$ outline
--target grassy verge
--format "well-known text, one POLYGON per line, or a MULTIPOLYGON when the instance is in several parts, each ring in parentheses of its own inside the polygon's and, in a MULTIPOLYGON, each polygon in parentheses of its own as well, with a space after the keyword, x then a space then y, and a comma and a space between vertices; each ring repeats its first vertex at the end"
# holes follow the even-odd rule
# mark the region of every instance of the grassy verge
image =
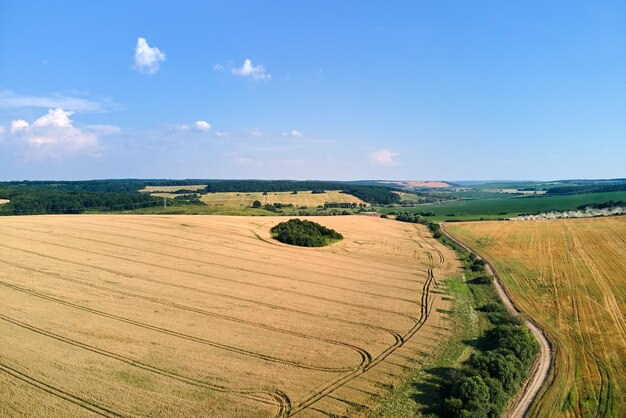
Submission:
POLYGON ((450 311, 450 327, 454 331, 430 356, 419 363, 419 368, 414 369, 401 384, 392 389, 379 403, 379 407, 370 413, 370 417, 455 416, 499 416, 522 384, 538 350, 536 343, 517 319, 508 314, 492 285, 491 278, 486 276, 481 262, 451 239, 442 235, 437 239, 456 251, 464 267, 464 272, 444 280, 446 294, 452 301, 450 311), (516 340, 512 345, 510 339, 516 340))

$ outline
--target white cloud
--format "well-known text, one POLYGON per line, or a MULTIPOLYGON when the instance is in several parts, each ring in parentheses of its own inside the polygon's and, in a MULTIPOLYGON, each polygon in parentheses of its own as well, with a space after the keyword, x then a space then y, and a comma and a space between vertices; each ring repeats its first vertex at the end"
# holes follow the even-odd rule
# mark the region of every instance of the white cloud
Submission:
POLYGON ((12 120, 10 124, 10 129, 12 134, 23 130, 29 127, 29 123, 23 120, 12 120))
POLYGON ((300 131, 296 130, 292 130, 289 132, 285 132, 281 135, 284 137, 301 138, 305 135, 300 131))
POLYGON ((197 120, 194 125, 196 129, 201 131, 206 132, 211 129, 211 125, 205 121, 201 120, 197 120))
POLYGON ((221 72, 225 71, 225 69, 224 65, 218 63, 213 66, 213 69, 216 71, 221 72))
POLYGON ((370 158, 373 163, 379 165, 384 165, 388 166, 393 165, 397 165, 398 163, 394 158, 400 155, 399 153, 395 153, 388 150, 380 150, 370 154, 370 158))
POLYGON ((35 96, 18 94, 10 90, 0 90, 0 108, 23 108, 27 107, 44 108, 60 108, 78 112, 99 112, 116 106, 112 103, 104 101, 97 101, 83 98, 67 96, 58 94, 47 96, 35 96))
POLYGON ((157 72, 162 61, 165 61, 166 55, 156 47, 150 47, 146 39, 139 36, 136 43, 134 59, 134 68, 140 72, 151 75, 157 72))
POLYGON ((255 66, 254 67, 250 59, 245 59, 243 66, 232 69, 232 74, 237 76, 244 77, 249 77, 255 80, 263 80, 268 81, 271 79, 271 75, 267 73, 265 68, 261 65, 255 66))
POLYGON ((5 127, 4 126, 0 126, 0 136, 4 136, 3 135, 5 131, 5 127))
POLYGON ((216 137, 223 138, 227 138, 231 135, 227 132, 223 131, 216 131, 215 134, 216 137))
POLYGON ((31 124, 23 120, 15 120, 11 122, 11 132, 14 138, 25 143, 36 156, 43 158, 61 158, 64 154, 90 152, 94 154, 98 147, 98 136, 92 132, 84 132, 80 129, 75 127, 70 117, 75 113, 58 108, 49 110, 47 114, 37 119, 31 124))
POLYGON ((259 129, 253 128, 255 129, 246 129, 245 131, 245 135, 248 137, 260 137, 264 134, 259 129))

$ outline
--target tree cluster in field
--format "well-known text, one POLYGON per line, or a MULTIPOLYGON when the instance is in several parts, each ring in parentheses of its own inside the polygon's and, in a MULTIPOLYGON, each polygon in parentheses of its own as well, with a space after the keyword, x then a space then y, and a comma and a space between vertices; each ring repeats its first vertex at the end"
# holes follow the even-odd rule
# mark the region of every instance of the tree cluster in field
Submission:
POLYGON ((245 193, 252 192, 292 192, 313 190, 317 193, 327 190, 340 190, 344 193, 352 195, 359 198, 364 201, 376 204, 385 204, 396 203, 400 201, 399 195, 392 192, 389 188, 377 186, 365 186, 355 185, 339 182, 303 181, 279 180, 226 180, 222 181, 209 181, 205 190, 206 193, 226 192, 241 192, 245 193))
POLYGON ((51 189, 32 189, 20 188, 16 190, 0 190, 0 198, 5 198, 10 200, 8 204, 0 205, 0 215, 62 214, 78 214, 89 210, 102 211, 115 211, 135 209, 141 207, 153 206, 161 202, 161 198, 152 197, 138 192, 117 193, 107 192, 69 192, 51 189))
MULTIPOLYGON (((529 331, 520 320, 509 313, 499 299, 494 298, 493 302, 486 303, 478 310, 484 313, 490 325, 490 329, 476 342, 477 351, 459 368, 451 369, 440 382, 439 389, 442 401, 440 412, 443 417, 481 418, 485 417, 494 418, 502 416, 510 400, 521 388, 539 350, 537 343, 529 331)), ((493 278, 484 274, 476 276, 476 271, 484 272, 484 263, 474 253, 466 251, 457 245, 455 248, 464 260, 467 275, 471 278, 468 282, 472 294, 483 292, 491 287, 493 278)))
POLYGON ((202 201, 197 193, 190 193, 188 194, 183 194, 175 196, 172 200, 175 205, 178 204, 186 204, 184 205, 197 204, 203 205, 206 204, 202 201))
POLYGON ((343 236, 335 230, 327 228, 317 223, 306 220, 296 219, 291 219, 287 221, 279 223, 271 229, 272 235, 279 241, 287 244, 306 247, 319 247, 327 245, 332 242, 343 238, 343 236))
POLYGON ((351 209, 355 208, 360 207, 362 208, 368 206, 362 203, 350 202, 327 202, 325 203, 324 204, 324 208, 346 208, 351 209))

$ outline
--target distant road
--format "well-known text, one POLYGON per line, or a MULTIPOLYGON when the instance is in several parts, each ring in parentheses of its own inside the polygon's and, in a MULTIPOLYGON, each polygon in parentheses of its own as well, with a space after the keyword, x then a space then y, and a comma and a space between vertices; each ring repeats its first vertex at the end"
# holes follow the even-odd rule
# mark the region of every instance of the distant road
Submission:
MULTIPOLYGON (((512 418, 520 418, 524 417, 547 379, 552 362, 552 351, 549 342, 540 328, 534 323, 528 319, 525 319, 525 325, 528 327, 540 346, 540 351, 539 356, 532 368, 531 373, 523 389, 509 409, 508 416, 512 418)), ((515 316, 519 316, 521 312, 509 297, 502 285, 501 280, 497 273, 488 260, 484 259, 488 272, 492 274, 495 278, 493 282, 497 293, 510 313, 515 316)), ((445 230, 445 223, 441 223, 441 229, 445 235, 469 251, 479 254, 464 243, 453 237, 445 230)))

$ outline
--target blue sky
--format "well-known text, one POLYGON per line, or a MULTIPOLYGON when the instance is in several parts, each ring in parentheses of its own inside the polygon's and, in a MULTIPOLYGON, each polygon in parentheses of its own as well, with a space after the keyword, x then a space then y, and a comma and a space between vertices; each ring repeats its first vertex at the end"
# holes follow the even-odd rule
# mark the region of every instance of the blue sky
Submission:
POLYGON ((0 1, 0 180, 33 179, 156 178, 428 179, 538 179, 626 177, 626 3, 619 1, 473 1, 294 1, 154 2, 0 1))

